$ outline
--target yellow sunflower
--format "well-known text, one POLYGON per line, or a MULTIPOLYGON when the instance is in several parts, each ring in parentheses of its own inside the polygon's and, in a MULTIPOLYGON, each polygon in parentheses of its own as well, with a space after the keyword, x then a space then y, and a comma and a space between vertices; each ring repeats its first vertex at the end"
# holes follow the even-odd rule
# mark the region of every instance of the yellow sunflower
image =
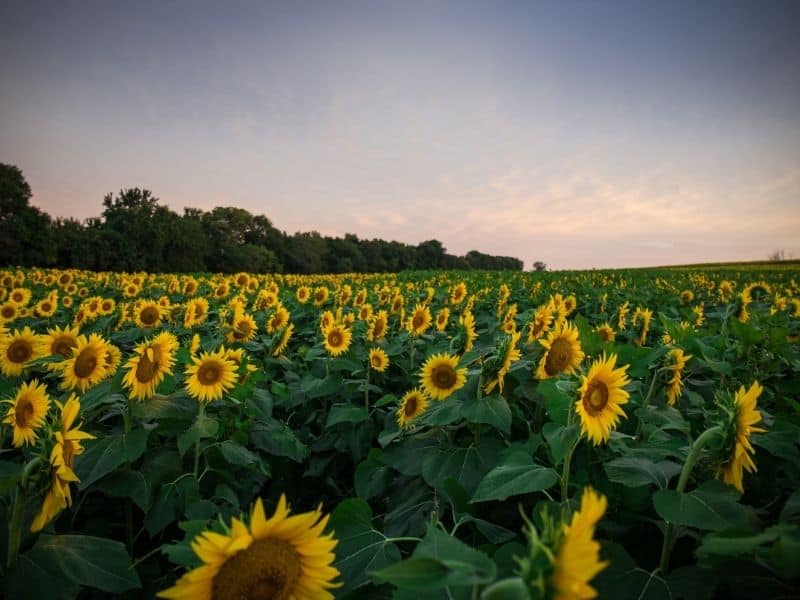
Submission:
POLYGON ((370 322, 367 333, 367 339, 372 342, 381 340, 387 335, 388 315, 386 310, 380 310, 377 314, 373 316, 370 322))
POLYGON ((257 325, 254 318, 249 313, 236 311, 234 314, 230 331, 228 331, 226 338, 228 343, 243 342, 247 342, 253 339, 257 332, 257 325))
POLYGON ((608 322, 606 322, 596 328, 596 330, 600 338, 604 342, 611 342, 615 341, 616 332, 615 332, 608 322))
POLYGON ((604 355, 593 363, 586 375, 582 377, 582 384, 579 390, 580 398, 575 404, 576 411, 580 417, 582 434, 592 441, 595 446, 608 441, 612 430, 616 427, 620 417, 626 417, 625 412, 620 406, 628 402, 629 393, 623 389, 630 381, 626 373, 628 365, 615 369, 617 357, 613 353, 607 359, 604 355))
POLYGON ((554 317, 555 307, 552 301, 539 307, 535 313, 532 321, 529 326, 529 333, 527 339, 527 343, 532 343, 539 339, 550 330, 554 317))
POLYGON ((16 330, 11 334, 0 338, 0 369, 4 375, 12 377, 21 375, 28 363, 40 357, 41 337, 33 332, 29 327, 25 326, 22 331, 16 330))
POLYGON ((350 347, 352 336, 351 330, 341 325, 335 323, 324 330, 324 346, 327 352, 334 357, 346 352, 350 347))
POLYGON ((281 305, 275 311, 271 317, 267 320, 266 327, 268 333, 273 334, 283 329, 288 323, 290 316, 289 311, 281 305))
POLYGON ((134 316, 137 327, 144 328, 156 328, 160 326, 164 313, 164 308, 157 302, 150 300, 141 300, 136 304, 134 316))
POLYGON ((371 303, 364 303, 359 306, 358 317, 361 321, 369 322, 372 317, 373 313, 373 309, 371 303))
POLYGON ((364 287, 357 292, 354 298, 353 303, 354 306, 362 306, 366 302, 367 296, 367 291, 364 287))
POLYGON ((272 353, 272 357, 277 357, 281 355, 285 351, 292 336, 294 329, 294 325, 290 323, 285 327, 279 340, 272 353))
POLYGON ((52 316, 55 312, 57 307, 57 302, 52 301, 49 297, 41 300, 35 305, 34 309, 34 313, 37 317, 44 318, 48 318, 52 316))
POLYGON ((466 297, 467 293, 467 289, 466 284, 462 281, 457 284, 452 290, 450 296, 450 300, 451 304, 456 305, 461 304, 466 297))
POLYGON ((203 565, 183 575, 174 586, 159 593, 159 597, 180 600, 200 600, 252 598, 271 598, 276 600, 303 599, 333 600, 333 596, 328 590, 339 587, 334 581, 340 574, 332 565, 335 559, 334 549, 337 543, 333 533, 322 535, 329 518, 320 509, 291 516, 286 497, 282 494, 273 517, 266 518, 261 498, 257 499, 250 515, 249 527, 234 517, 226 535, 208 530, 200 534, 192 542, 192 550, 203 561, 203 565))
POLYGON ((324 305, 328 300, 329 296, 329 292, 328 288, 324 286, 320 286, 315 289, 313 294, 314 302, 313 302, 315 306, 320 307, 324 305))
POLYGON ((295 296, 298 302, 302 304, 306 304, 311 296, 311 290, 306 286, 300 286, 296 291, 295 296))
POLYGON ((450 310, 448 307, 444 307, 437 313, 435 321, 435 326, 437 331, 442 332, 445 330, 449 322, 450 314, 450 310))
POLYGON ((55 441, 50 457, 52 484, 45 497, 41 509, 31 524, 31 532, 39 531, 56 516, 63 508, 71 506, 72 502, 70 487, 70 483, 78 483, 79 479, 73 470, 75 457, 83 453, 82 440, 94 439, 93 435, 80 430, 80 425, 73 427, 74 422, 78 415, 80 407, 79 401, 73 393, 63 405, 57 403, 61 410, 60 417, 60 429, 54 433, 55 441))
POLYGON ((618 330, 622 330, 626 328, 627 324, 627 316, 630 310, 628 301, 626 301, 618 308, 618 330))
POLYGON ((409 426, 411 422, 424 412, 427 408, 429 401, 426 393, 418 388, 414 388, 405 394, 401 399, 398 408, 396 412, 398 425, 402 428, 409 426))
POLYGON ((13 303, 19 307, 27 306, 30 301, 32 294, 30 290, 26 288, 15 288, 10 292, 8 296, 8 300, 13 303))
POLYGON ((17 305, 9 301, 7 301, 0 306, 0 323, 9 323, 14 321, 20 314, 20 309, 17 305))
POLYGON ((596 526, 605 513, 607 506, 606 498, 587 487, 583 492, 580 509, 573 514, 570 524, 564 525, 556 553, 553 573, 550 579, 554 600, 586 600, 597 597, 598 593, 589 583, 598 573, 608 566, 609 562, 600 560, 600 544, 594 538, 596 526))
POLYGON ((130 390, 129 394, 131 398, 142 400, 152 397, 166 375, 171 373, 171 369, 174 363, 174 351, 177 340, 173 343, 174 335, 164 332, 153 340, 139 345, 136 349, 135 353, 127 362, 125 367, 127 371, 122 381, 124 387, 130 390))
POLYGON ((370 368, 378 372, 385 372, 389 364, 389 358, 386 352, 381 348, 372 348, 369 352, 369 356, 370 368))
POLYGON ((106 357, 108 350, 107 342, 98 334, 91 334, 88 338, 84 335, 79 336, 77 346, 73 348, 71 357, 55 365, 60 372, 62 379, 61 388, 70 390, 76 388, 83 392, 105 378, 108 372, 106 357))
POLYGON ((517 332, 505 337, 498 349, 497 356, 489 361, 495 361, 495 366, 492 370, 496 372, 490 374, 490 377, 484 386, 484 393, 489 394, 493 391, 495 387, 499 387, 501 395, 504 387, 504 379, 513 363, 521 358, 521 352, 517 347, 522 333, 517 332))
POLYGON ((742 385, 735 395, 733 405, 734 416, 731 426, 732 441, 727 459, 721 464, 720 473, 725 483, 732 485, 743 493, 743 474, 745 470, 750 473, 757 470, 751 455, 756 453, 750 442, 751 433, 765 432, 764 428, 754 426, 762 420, 761 414, 757 409, 757 401, 763 389, 756 380, 747 391, 742 385))
POLYGON ((3 423, 13 426, 13 445, 18 448, 25 444, 33 444, 37 436, 36 431, 44 425, 50 402, 45 385, 35 379, 21 385, 14 398, 3 402, 10 405, 3 423))
POLYGON ((425 333, 432 323, 432 317, 428 306, 418 303, 407 321, 406 328, 412 336, 419 336, 425 333))
POLYGON ((546 350, 539 363, 536 374, 536 378, 543 379, 553 377, 561 373, 572 374, 580 364, 584 357, 580 342, 577 328, 567 321, 563 321, 554 330, 550 331, 545 339, 540 339, 539 342, 546 350))
POLYGON ((693 356, 685 354, 681 348, 673 348, 667 355, 667 367, 670 371, 671 375, 667 383, 666 392, 669 406, 674 406, 677 400, 682 394, 684 384, 682 377, 684 369, 689 360, 693 356))
POLYGON ((207 299, 203 298, 192 298, 186 303, 184 317, 184 327, 190 329, 203 323, 207 319, 209 310, 209 304, 207 299))
POLYGON ((468 352, 473 349, 474 342, 478 336, 476 329, 475 319, 473 313, 467 309, 459 318, 459 331, 457 335, 460 343, 455 346, 461 352, 468 352))
POLYGON ((637 307, 632 320, 633 327, 638 326, 637 336, 635 340, 635 344, 642 347, 645 343, 653 313, 650 309, 639 307, 637 307))
POLYGON ((430 397, 437 400, 444 400, 454 392, 463 387, 466 381, 467 368, 457 368, 459 359, 457 355, 452 356, 445 353, 432 354, 423 364, 420 376, 421 384, 430 397))
POLYGON ((186 387, 188 394, 201 402, 208 402, 221 399, 224 393, 233 387, 237 380, 235 363, 227 359, 225 349, 222 348, 213 353, 205 352, 194 358, 192 364, 187 367, 186 372, 187 376, 186 387))

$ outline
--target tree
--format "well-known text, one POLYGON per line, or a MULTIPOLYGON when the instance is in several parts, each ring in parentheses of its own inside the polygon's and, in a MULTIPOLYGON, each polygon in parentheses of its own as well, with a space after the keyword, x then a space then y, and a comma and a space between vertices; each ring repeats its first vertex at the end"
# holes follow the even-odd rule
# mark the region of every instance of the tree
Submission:
POLYGON ((533 269, 536 271, 546 271, 547 269, 547 264, 541 261, 535 261, 533 264, 533 269))
POLYGON ((0 163, 0 265, 12 265, 31 266, 36 265, 49 266, 56 262, 56 247, 50 226, 51 217, 38 208, 28 205, 33 192, 18 167, 0 163))

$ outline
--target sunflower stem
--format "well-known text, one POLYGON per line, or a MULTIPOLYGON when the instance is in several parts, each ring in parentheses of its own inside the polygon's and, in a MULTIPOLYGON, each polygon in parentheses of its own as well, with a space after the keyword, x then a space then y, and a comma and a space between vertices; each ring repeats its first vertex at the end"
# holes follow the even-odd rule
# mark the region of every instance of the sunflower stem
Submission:
MULTIPOLYGON (((662 367, 654 372, 648 392, 641 405, 641 411, 644 411, 647 407, 655 394, 656 386, 659 376, 664 370, 662 367)), ((637 428, 635 437, 639 439, 642 433, 643 425, 643 420, 641 415, 638 420, 637 428)))
POLYGON ((7 566, 11 567, 15 561, 19 552, 21 537, 21 533, 23 510, 26 495, 24 486, 21 484, 17 486, 8 533, 7 560, 7 566))
MULTIPOLYGON (((677 493, 683 493, 687 484, 692 471, 697 461, 704 446, 713 438, 721 432, 721 426, 714 426, 702 433, 693 443, 682 469, 676 489, 677 493)), ((673 523, 667 521, 665 529, 659 568, 662 576, 666 575, 668 571, 670 557, 675 541, 675 529, 673 523)))
MULTIPOLYGON (((199 470, 200 448, 200 439, 199 434, 195 444, 194 460, 193 469, 193 474, 196 480, 197 479, 199 470)), ((205 403, 200 402, 197 422, 199 423, 203 418, 204 414, 205 403)))
POLYGON ((568 500, 568 491, 570 472, 571 464, 571 460, 575 450, 580 442, 580 437, 579 435, 571 445, 568 452, 565 457, 562 469, 561 482, 561 501, 564 502, 568 500))
POLYGON ((410 348, 409 352, 410 360, 410 368, 409 370, 412 374, 414 370, 415 346, 415 340, 412 334, 409 336, 410 348))

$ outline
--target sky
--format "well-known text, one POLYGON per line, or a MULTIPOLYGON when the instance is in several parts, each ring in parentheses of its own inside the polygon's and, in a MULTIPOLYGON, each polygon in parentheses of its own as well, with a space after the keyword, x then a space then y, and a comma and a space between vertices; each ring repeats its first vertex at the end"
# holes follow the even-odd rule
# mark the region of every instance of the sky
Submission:
POLYGON ((623 267, 760 259, 779 249, 800 259, 800 2, 677 1, 439 2, 244 2, 88 1, 0 3, 0 161, 20 166, 34 191, 32 203, 54 216, 85 218, 100 215, 103 195, 129 187, 146 187, 174 210, 235 206, 268 216, 278 229, 395 240, 415 244, 435 237, 454 255, 475 249, 561 269, 623 267))

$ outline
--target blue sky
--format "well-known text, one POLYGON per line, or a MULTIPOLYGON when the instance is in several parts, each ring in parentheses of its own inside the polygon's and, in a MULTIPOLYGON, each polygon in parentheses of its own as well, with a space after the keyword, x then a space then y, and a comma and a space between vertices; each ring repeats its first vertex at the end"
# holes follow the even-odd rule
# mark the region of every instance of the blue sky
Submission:
POLYGON ((800 35, 800 3, 792 2, 728 2, 297 2, 285 3, 123 2, 5 3, 0 14, 0 161, 19 165, 34 188, 34 203, 56 216, 98 216, 104 193, 131 186, 148 187, 173 209, 235 205, 269 216, 278 228, 395 239, 414 244, 434 237, 458 255, 472 249, 544 261, 554 268, 607 267, 763 258, 780 247, 800 257, 800 35))

